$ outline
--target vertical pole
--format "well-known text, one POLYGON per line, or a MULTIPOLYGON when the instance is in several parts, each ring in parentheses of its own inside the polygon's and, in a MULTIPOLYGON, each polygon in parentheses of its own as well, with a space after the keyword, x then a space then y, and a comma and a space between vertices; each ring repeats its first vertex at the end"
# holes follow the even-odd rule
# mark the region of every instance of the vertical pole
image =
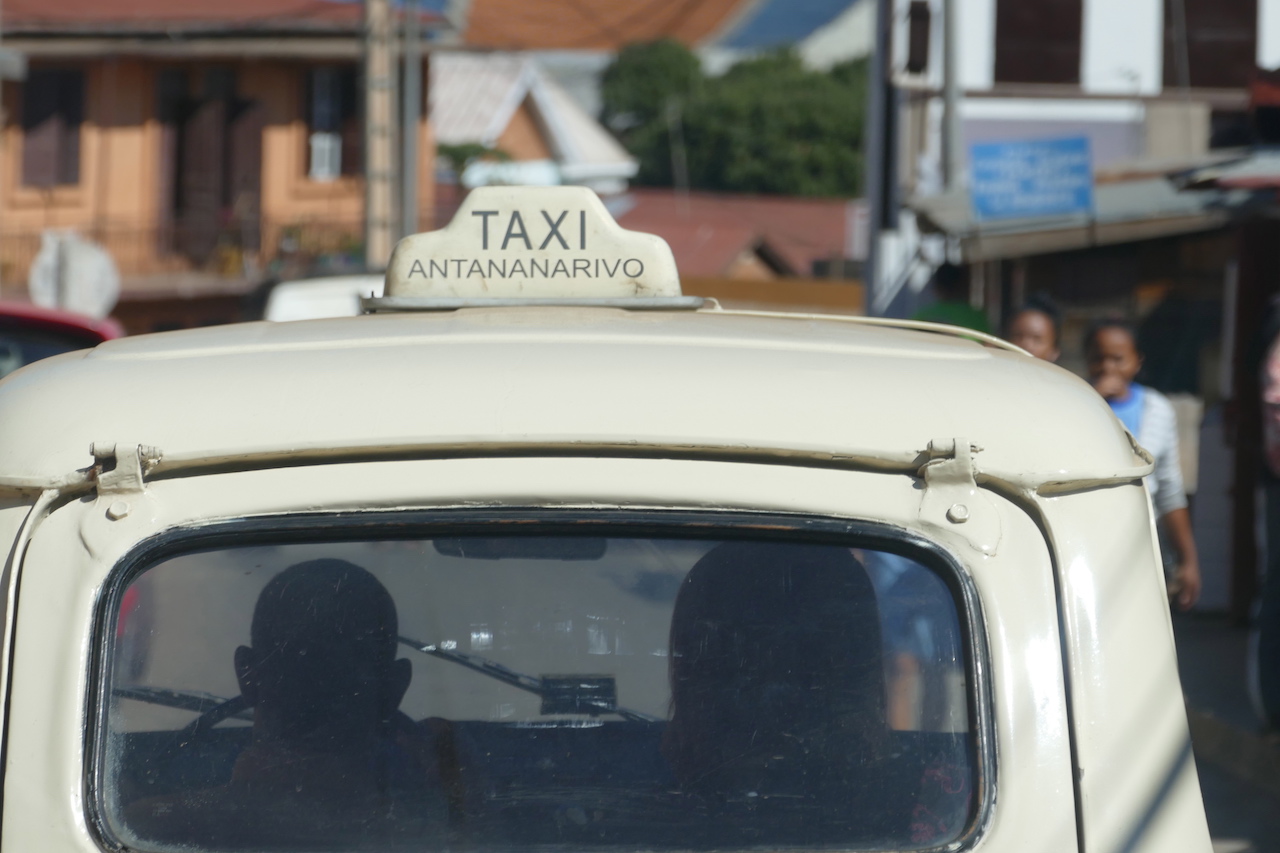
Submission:
POLYGON ((884 208, 886 202, 884 172, 889 159, 886 147, 886 121, 888 109, 888 70, 892 11, 891 0, 876 0, 875 13, 873 51, 869 67, 864 148, 865 167, 864 188, 868 211, 868 243, 864 287, 866 311, 870 315, 882 314, 885 306, 881 306, 881 233, 885 225, 884 208))
POLYGON ((682 102, 678 96, 671 96, 666 103, 665 114, 668 131, 674 184, 678 201, 678 210, 682 219, 689 218, 689 179, 686 148, 683 134, 682 111, 682 102))
POLYGON ((942 171, 945 191, 958 191, 963 161, 961 147, 959 112, 960 89, 957 68, 956 0, 943 0, 943 111, 941 141, 942 171))
POLYGON ((1257 594, 1260 553, 1257 540, 1257 508, 1256 495, 1265 458, 1263 445, 1260 376, 1263 325, 1271 299, 1277 295, 1278 284, 1273 271, 1280 266, 1280 225, 1269 219, 1254 217, 1237 226, 1239 269, 1236 288, 1235 327, 1231 357, 1234 375, 1232 383, 1234 458, 1232 490, 1232 538, 1229 613, 1236 626, 1248 626, 1252 607, 1257 594))
MULTIPOLYGON (((8 58, 5 54, 2 40, 0 40, 0 158, 3 158, 5 149, 5 132, 6 122, 3 99, 4 82, 7 78, 5 66, 8 58)), ((0 295, 2 295, 4 286, 3 277, 3 265, 0 265, 0 295)), ((2 35, 3 12, 2 7, 2 0, 0 0, 0 35, 2 35)))
POLYGON ((55 238, 54 265, 54 307, 60 309, 66 309, 66 272, 67 268, 65 242, 63 234, 59 232, 55 238))
MULTIPOLYGON (((3 43, 0 39, 0 161, 2 161, 5 153, 5 129, 7 124, 5 115, 3 99, 4 82, 6 78, 3 67, 6 60, 3 50, 3 43)), ((0 296, 2 296, 4 287, 3 274, 3 265, 0 263, 0 296)), ((3 27, 3 17, 2 0, 0 0, 0 35, 2 35, 3 27)))
POLYGON ((389 0, 364 0, 365 28, 364 80, 365 156, 365 261, 369 269, 381 269, 388 263, 395 229, 394 217, 395 126, 394 73, 392 42, 391 10, 389 0))
POLYGON ((402 104, 403 128, 402 157, 403 161, 401 180, 402 187, 401 222, 403 236, 416 233, 419 227, 418 216, 419 201, 418 194, 419 140, 422 94, 422 60, 419 0, 404 0, 403 7, 404 23, 404 62, 402 104))

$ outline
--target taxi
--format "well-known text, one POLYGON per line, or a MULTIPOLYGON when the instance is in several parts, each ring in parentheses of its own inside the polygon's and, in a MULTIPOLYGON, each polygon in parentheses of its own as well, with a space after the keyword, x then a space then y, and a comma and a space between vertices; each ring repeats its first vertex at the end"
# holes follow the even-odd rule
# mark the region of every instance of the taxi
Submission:
POLYGON ((210 328, 121 339, 20 369, 0 384, 0 530, 5 551, 1 851, 514 851, 757 850, 1210 851, 1181 693, 1145 475, 1153 464, 1087 384, 992 337, 930 324, 740 311, 682 294, 671 251, 658 237, 622 230, 585 188, 475 189, 446 229, 403 239, 363 316, 210 328))

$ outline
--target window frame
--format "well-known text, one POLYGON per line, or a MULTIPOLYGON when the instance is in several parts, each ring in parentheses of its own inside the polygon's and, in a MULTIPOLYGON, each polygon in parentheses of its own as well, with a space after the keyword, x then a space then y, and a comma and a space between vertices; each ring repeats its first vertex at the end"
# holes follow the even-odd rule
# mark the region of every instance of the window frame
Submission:
POLYGON ((548 508, 501 508, 321 512, 249 517, 175 527, 138 542, 109 572, 95 600, 83 735, 84 818, 96 843, 105 851, 126 849, 106 821, 108 714, 110 697, 106 695, 116 651, 116 625, 124 593, 134 579, 168 558, 203 550, 271 544, 373 541, 476 535, 547 536, 607 536, 674 539, 762 540, 868 548, 909 557, 935 573, 952 594, 960 631, 967 685, 966 704, 973 734, 975 808, 972 819, 961 836, 941 846, 909 849, 916 853, 971 850, 985 835, 992 821, 996 796, 997 762, 992 665, 981 599, 976 584, 960 559, 944 546, 914 530, 876 522, 806 514, 716 510, 688 510, 548 508))
POLYGON ((305 67, 302 74, 302 122, 304 130, 303 175, 310 183, 329 184, 363 175, 363 118, 360 111, 360 67, 347 63, 322 63, 305 67), (320 133, 336 139, 340 167, 331 175, 317 176, 313 140, 320 133), (320 129, 316 120, 317 77, 322 73, 331 74, 332 129, 320 129))

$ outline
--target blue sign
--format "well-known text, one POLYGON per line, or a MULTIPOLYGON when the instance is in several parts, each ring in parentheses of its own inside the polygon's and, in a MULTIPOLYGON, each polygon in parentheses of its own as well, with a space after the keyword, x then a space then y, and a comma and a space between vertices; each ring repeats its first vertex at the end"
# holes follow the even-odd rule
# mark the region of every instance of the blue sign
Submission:
POLYGON ((1093 206, 1093 178, 1088 137, 1065 138, 972 144, 971 149, 971 194, 975 215, 981 220, 1012 218, 1046 217, 1089 213, 1093 206))

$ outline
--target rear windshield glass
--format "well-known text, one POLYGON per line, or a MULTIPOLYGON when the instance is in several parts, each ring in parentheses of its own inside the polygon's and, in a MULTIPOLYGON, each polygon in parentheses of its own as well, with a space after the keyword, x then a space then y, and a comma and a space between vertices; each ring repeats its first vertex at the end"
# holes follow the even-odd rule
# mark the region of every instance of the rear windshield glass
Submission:
POLYGON ((793 848, 920 849, 946 845, 967 832, 978 807, 978 764, 971 674, 956 593, 926 562, 858 545, 759 540, 468 536, 427 539, 243 545, 170 556, 134 576, 111 605, 97 799, 107 831, 127 847, 146 850, 596 850, 793 848))

